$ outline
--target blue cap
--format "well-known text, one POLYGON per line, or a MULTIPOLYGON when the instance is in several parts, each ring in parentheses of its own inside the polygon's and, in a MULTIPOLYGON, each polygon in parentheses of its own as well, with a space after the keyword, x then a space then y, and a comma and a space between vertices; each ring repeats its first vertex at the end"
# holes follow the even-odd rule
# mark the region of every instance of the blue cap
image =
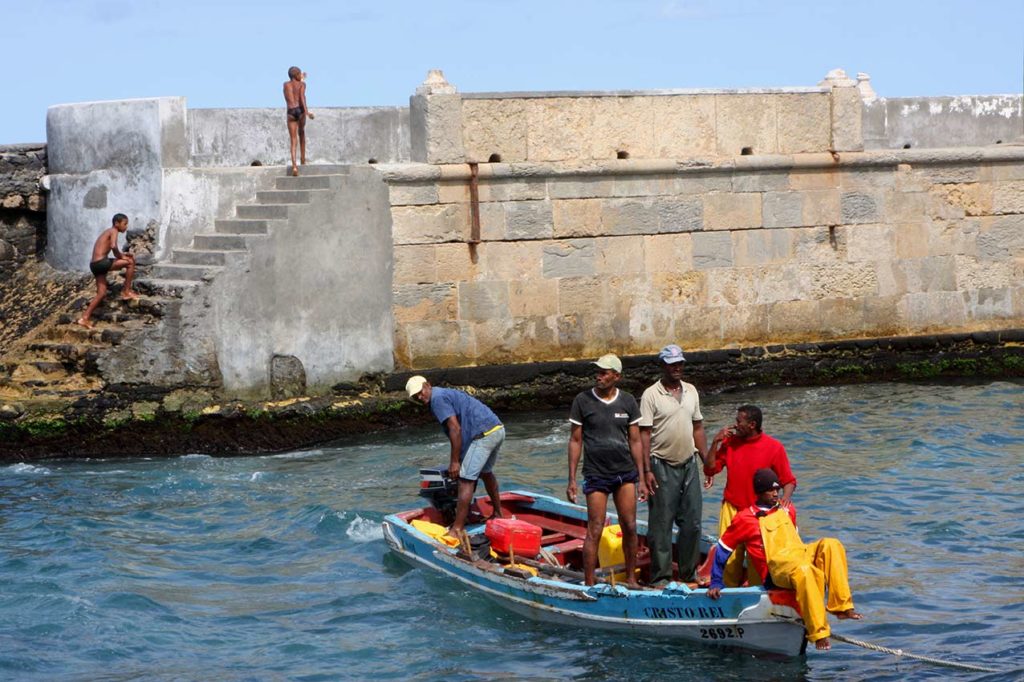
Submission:
POLYGON ((667 364, 672 364, 686 361, 682 350, 678 345, 670 344, 661 349, 658 356, 659 360, 667 364))

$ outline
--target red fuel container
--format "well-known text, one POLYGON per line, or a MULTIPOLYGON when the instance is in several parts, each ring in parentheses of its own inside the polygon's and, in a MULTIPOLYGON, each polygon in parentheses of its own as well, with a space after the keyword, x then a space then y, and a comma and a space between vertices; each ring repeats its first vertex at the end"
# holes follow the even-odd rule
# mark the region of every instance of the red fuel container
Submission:
POLYGON ((532 558, 539 554, 541 545, 542 528, 533 524, 515 519, 495 518, 487 521, 485 532, 495 550, 504 554, 510 554, 510 547, 517 556, 532 558))

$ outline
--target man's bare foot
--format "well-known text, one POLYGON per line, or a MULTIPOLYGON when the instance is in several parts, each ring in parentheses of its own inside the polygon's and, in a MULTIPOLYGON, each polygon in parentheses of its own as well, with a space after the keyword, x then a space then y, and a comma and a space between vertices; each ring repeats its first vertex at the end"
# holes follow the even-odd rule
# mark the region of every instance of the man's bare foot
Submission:
POLYGON ((641 585, 635 580, 631 582, 626 582, 622 583, 626 588, 634 590, 638 590, 642 589, 641 585))
POLYGON ((136 292, 132 291, 122 292, 121 298, 125 300, 135 300, 141 298, 136 292))
POLYGON ((293 177, 297 177, 299 175, 298 168, 297 166, 293 165, 291 174, 293 177))
POLYGON ((842 619, 848 619, 859 620, 863 619, 863 615, 851 608, 845 611, 837 612, 834 614, 837 618, 842 619))
POLYGON ((825 638, 820 639, 815 642, 815 646, 817 650, 830 650, 831 646, 830 641, 828 637, 823 637, 825 638))
POLYGON ((94 325, 88 320, 84 318, 80 318, 74 323, 76 324, 90 330, 94 328, 94 325))

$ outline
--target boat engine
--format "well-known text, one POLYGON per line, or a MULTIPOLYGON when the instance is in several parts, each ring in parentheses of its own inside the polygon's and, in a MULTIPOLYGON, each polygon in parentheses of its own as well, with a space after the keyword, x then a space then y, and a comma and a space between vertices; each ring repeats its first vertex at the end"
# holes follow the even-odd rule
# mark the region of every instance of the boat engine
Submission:
POLYGON ((442 468, 430 468, 420 469, 421 481, 419 495, 429 500, 432 506, 441 514, 444 525, 449 526, 454 522, 456 512, 458 495, 458 481, 450 477, 446 466, 442 468))

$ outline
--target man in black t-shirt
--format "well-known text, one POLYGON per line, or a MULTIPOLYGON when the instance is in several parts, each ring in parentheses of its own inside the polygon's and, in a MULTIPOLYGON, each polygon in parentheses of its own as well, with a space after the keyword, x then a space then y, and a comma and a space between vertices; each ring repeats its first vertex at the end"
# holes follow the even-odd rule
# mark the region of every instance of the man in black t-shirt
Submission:
POLYGON ((635 576, 636 556, 638 547, 636 517, 637 490, 641 501, 647 497, 646 484, 639 474, 643 469, 639 427, 640 413, 635 397, 616 388, 622 372, 622 362, 613 354, 606 354, 597 360, 596 387, 576 395, 570 413, 571 432, 568 447, 569 473, 567 491, 568 501, 575 503, 577 499, 576 471, 582 453, 584 482, 583 489, 588 509, 588 527, 583 549, 585 584, 595 585, 598 547, 605 523, 608 496, 612 494, 622 532, 628 586, 638 587, 635 576))

